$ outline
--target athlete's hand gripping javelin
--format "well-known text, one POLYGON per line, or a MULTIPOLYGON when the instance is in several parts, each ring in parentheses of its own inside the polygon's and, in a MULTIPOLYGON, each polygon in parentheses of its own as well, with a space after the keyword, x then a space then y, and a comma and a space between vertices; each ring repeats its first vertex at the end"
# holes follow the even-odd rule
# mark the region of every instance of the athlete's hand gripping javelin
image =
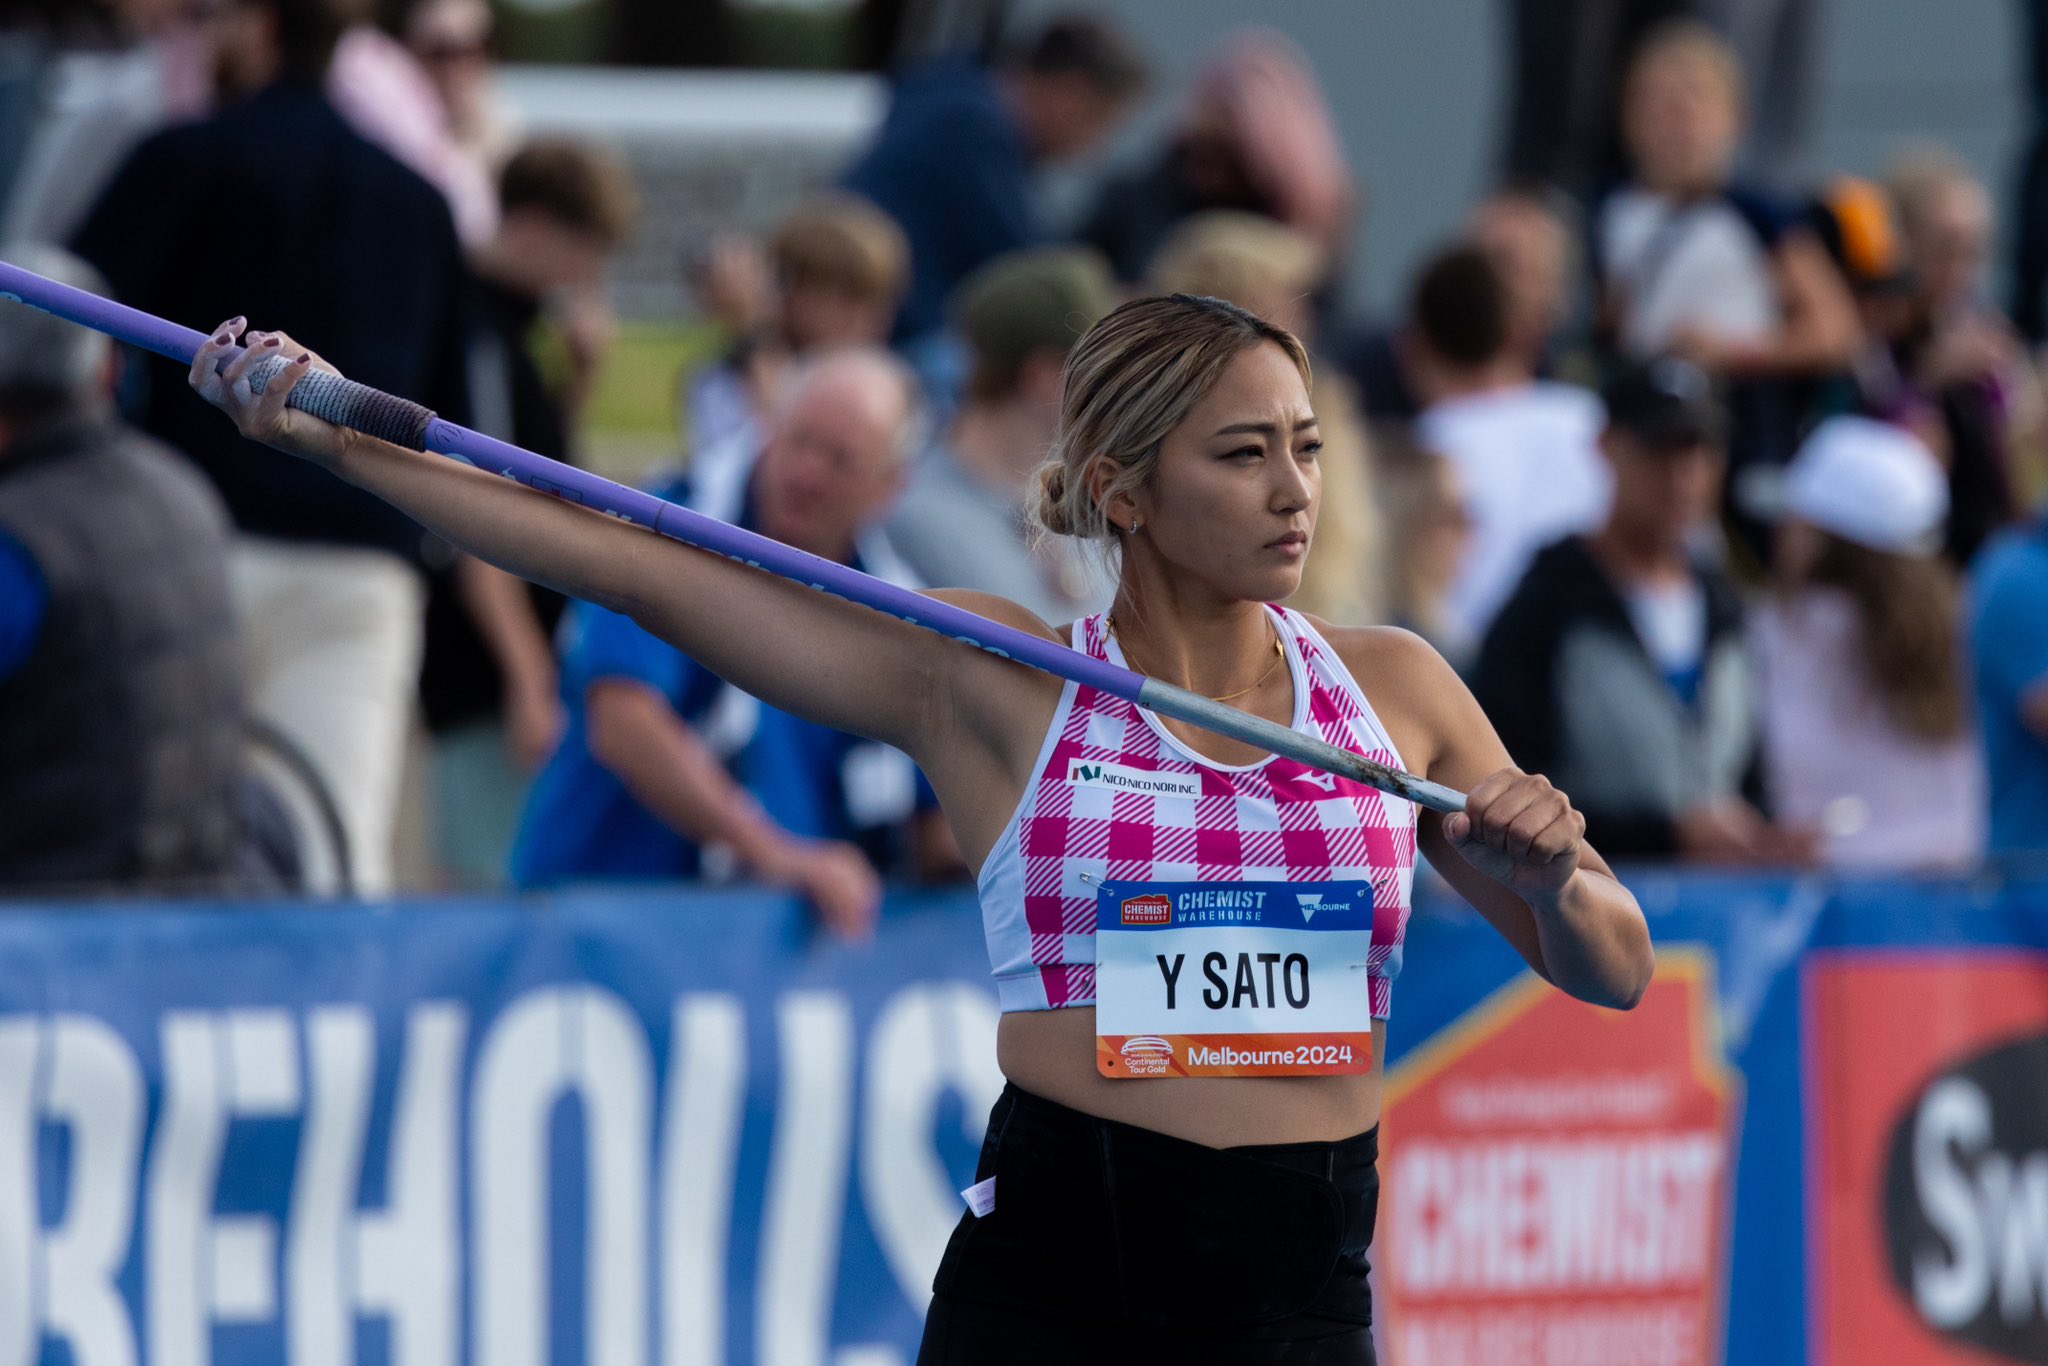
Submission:
POLYGON ((190 370, 190 384, 206 400, 225 411, 244 437, 333 469, 350 432, 286 405, 290 391, 306 373, 340 374, 331 365, 281 332, 247 331, 246 319, 237 317, 221 324, 195 357, 190 370), (287 367, 259 393, 252 391, 251 377, 257 366, 282 356, 287 367))

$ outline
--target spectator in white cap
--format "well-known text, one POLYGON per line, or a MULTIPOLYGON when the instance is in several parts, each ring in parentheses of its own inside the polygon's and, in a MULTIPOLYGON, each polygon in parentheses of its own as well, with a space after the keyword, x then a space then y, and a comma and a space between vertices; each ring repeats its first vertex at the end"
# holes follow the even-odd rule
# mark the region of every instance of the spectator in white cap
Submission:
POLYGON ((1922 870, 1971 866, 1981 857, 1984 840, 1984 768, 1969 714, 1958 583, 1940 552, 1948 505, 1947 476, 1921 439, 1900 428, 1861 417, 1836 417, 1816 428, 1785 473, 1774 552, 1777 590, 1752 622, 1761 677, 1766 778, 1772 806, 1783 818, 1822 830, 1821 859, 1834 866, 1874 870, 1922 870))

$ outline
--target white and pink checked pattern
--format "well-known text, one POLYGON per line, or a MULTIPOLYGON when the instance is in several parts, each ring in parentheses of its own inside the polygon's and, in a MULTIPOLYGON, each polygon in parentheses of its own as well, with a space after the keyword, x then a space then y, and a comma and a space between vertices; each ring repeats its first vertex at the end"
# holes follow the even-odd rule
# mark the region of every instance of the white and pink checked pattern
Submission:
MULTIPOLYGON (((1392 980, 1400 970, 1416 850, 1416 810, 1412 803, 1279 757, 1236 769, 1198 759, 1131 702, 1069 683, 1018 812, 988 858, 979 881, 984 923, 1003 1010, 1048 1009, 1094 1003, 1096 884, 1106 880, 1310 882, 1366 879, 1374 888, 1375 920, 1367 973, 1373 1018, 1387 1018, 1392 980), (1199 797, 1130 793, 1065 781, 1072 760, 1200 777, 1199 797)), ((1294 727, 1386 764, 1401 766, 1391 741, 1346 667, 1304 617, 1275 606, 1297 699, 1294 727)), ((1091 656, 1124 662, 1098 615, 1076 623, 1075 636, 1091 656)))

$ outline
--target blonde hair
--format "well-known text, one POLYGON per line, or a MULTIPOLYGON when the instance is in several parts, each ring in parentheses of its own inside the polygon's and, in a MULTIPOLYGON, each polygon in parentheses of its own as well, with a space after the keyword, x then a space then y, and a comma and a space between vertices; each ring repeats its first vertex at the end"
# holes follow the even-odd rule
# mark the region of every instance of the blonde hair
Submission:
POLYGON ((904 233, 890 217, 868 200, 847 192, 820 192, 805 199, 778 223, 768 248, 774 265, 785 284, 824 289, 879 303, 894 304, 908 288, 911 255, 904 233))
POLYGON ((1376 493, 1387 534, 1381 548, 1383 567, 1390 585, 1390 614, 1395 622, 1410 627, 1436 643, 1449 639, 1443 600, 1448 585, 1428 581, 1428 567, 1419 551, 1423 537, 1440 526, 1445 516, 1459 510, 1456 468, 1446 455, 1418 444, 1410 433, 1384 435, 1376 444, 1376 493))
POLYGON ((1326 254, 1310 236, 1261 215, 1238 210, 1211 210, 1188 217, 1168 235, 1148 266, 1148 283, 1160 292, 1208 295, 1250 306, 1257 300, 1302 296, 1314 291, 1326 273, 1326 254))
POLYGON ((1236 356, 1268 341, 1282 348, 1308 385, 1311 378, 1308 356, 1294 336, 1234 304, 1215 298, 1179 294, 1135 300, 1120 306, 1091 328, 1070 352, 1062 378, 1060 424, 1048 459, 1039 467, 1035 519, 1044 532, 1086 540, 1114 542, 1104 506, 1118 495, 1142 488, 1155 476, 1162 441, 1204 399, 1236 356), (1098 499, 1087 486, 1097 463, 1107 463, 1113 475, 1098 499))
POLYGON ((1960 187, 1983 195, 1982 183, 1970 167, 1946 147, 1936 143, 1924 142, 1908 146, 1891 161, 1884 174, 1884 185, 1901 222, 1909 231, 1918 229, 1945 195, 1960 187))

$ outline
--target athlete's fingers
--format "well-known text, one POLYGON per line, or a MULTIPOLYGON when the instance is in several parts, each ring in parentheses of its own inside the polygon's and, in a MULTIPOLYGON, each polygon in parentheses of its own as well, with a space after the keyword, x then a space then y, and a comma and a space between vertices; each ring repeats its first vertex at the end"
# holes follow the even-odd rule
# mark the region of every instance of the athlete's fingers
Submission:
POLYGON ((1488 776, 1468 796, 1467 810, 1473 817, 1473 839, 1505 855, 1507 830, 1531 799, 1524 774, 1517 769, 1507 768, 1488 776))
POLYGON ((1446 837, 1460 847, 1486 842, 1487 815, 1493 803, 1520 775, 1519 770, 1507 768, 1490 775, 1473 786, 1467 793, 1465 812, 1447 815, 1443 828, 1446 837))
POLYGON ((228 408, 240 432, 251 440, 267 443, 274 441, 283 429, 283 396, 279 391, 279 376, 273 373, 264 393, 259 395, 253 389, 256 368, 282 355, 285 341, 283 334, 258 330, 248 333, 244 348, 231 359, 221 375, 228 392, 228 408))
POLYGON ((1486 832, 1488 844, 1509 859, 1519 863, 1527 855, 1529 839, 1549 821, 1541 809, 1546 793, 1546 786, 1525 778, 1514 783, 1491 803, 1486 814, 1486 832))
POLYGON ((248 386, 248 378, 255 366, 278 353, 282 344, 278 334, 259 331, 248 333, 245 346, 230 359, 221 376, 230 391, 246 403, 253 396, 248 386))
POLYGON ((1532 778, 1530 789, 1532 798, 1512 823, 1507 833, 1507 852, 1519 863, 1545 863, 1561 851, 1564 841, 1562 832, 1568 825, 1567 817, 1572 814, 1569 802, 1542 778, 1532 778))
POLYGON ((255 396, 252 412, 252 425, 262 431, 278 431, 286 420, 285 412, 290 392, 310 371, 312 358, 309 352, 300 351, 295 357, 270 378, 263 393, 255 396))
POLYGON ((1567 856, 1576 857, 1583 843, 1586 827, 1585 817, 1566 802, 1566 813, 1538 837, 1532 849, 1531 863, 1550 863, 1567 856))
POLYGON ((337 374, 337 370, 320 356, 288 333, 279 331, 252 334, 252 346, 256 337, 260 336, 264 341, 266 350, 296 360, 302 356, 306 358, 306 363, 310 369, 337 374), (268 345, 273 338, 276 343, 275 348, 268 345))
POLYGON ((192 387, 208 397, 209 386, 217 379, 217 372, 222 356, 232 347, 246 325, 246 319, 239 315, 220 324, 195 353, 188 378, 192 387))

